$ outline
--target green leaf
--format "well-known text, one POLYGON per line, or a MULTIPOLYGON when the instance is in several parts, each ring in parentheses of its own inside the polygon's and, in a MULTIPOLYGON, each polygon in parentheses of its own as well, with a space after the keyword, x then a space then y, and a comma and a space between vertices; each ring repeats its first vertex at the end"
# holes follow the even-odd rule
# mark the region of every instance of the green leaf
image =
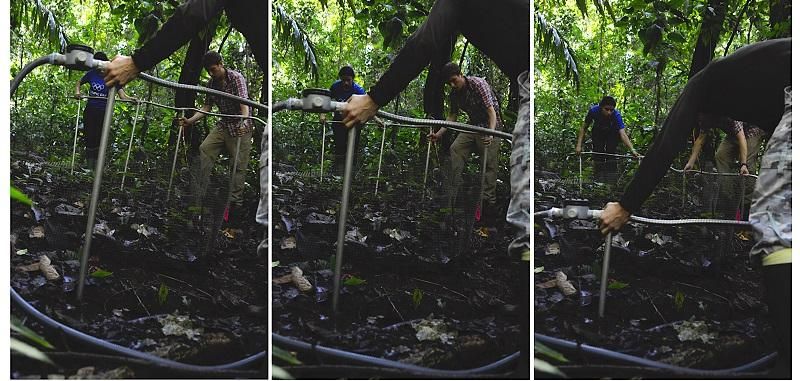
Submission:
POLYGON ((566 379, 566 376, 559 369, 543 360, 534 358, 534 369, 542 372, 547 373, 561 377, 566 379))
POLYGON ((90 274, 91 277, 98 278, 102 279, 112 275, 113 273, 102 269, 98 269, 90 274))
POLYGON ((366 280, 354 276, 350 276, 345 279, 343 283, 345 284, 343 285, 354 286, 358 286, 363 284, 366 283, 366 280))
POLYGON ((335 255, 331 255, 328 260, 329 268, 331 271, 335 273, 335 267, 336 257, 335 255))
POLYGON ((539 354, 560 362, 568 362, 569 360, 567 359, 560 353, 539 342, 535 341, 534 344, 534 350, 535 354, 539 354))
POLYGON ((11 337, 9 344, 11 350, 33 359, 53 365, 55 365, 47 356, 45 353, 34 347, 26 343, 11 337))
POLYGON ((279 359, 284 361, 292 365, 300 365, 303 363, 297 359, 294 355, 288 351, 281 348, 273 345, 272 348, 272 356, 279 359))
POLYGON ((542 267, 537 267, 533 269, 534 274, 542 272, 544 270, 544 266, 540 266, 542 267))
POLYGON ((675 294, 674 299, 674 303, 677 311, 681 311, 683 308, 685 300, 685 296, 683 292, 678 290, 675 294))
POLYGON ((44 338, 32 330, 22 324, 22 323, 16 316, 12 316, 11 319, 10 326, 11 330, 16 332, 40 346, 49 349, 54 349, 54 346, 51 344, 44 338))
POLYGON ((29 206, 33 204, 30 198, 19 190, 19 189, 13 186, 11 186, 11 199, 12 199, 29 206))
POLYGON ((280 261, 273 261, 275 262, 271 262, 271 267, 276 267, 280 265, 280 261))
POLYGON ((280 367, 275 365, 271 365, 272 371, 272 375, 274 379, 294 379, 287 371, 280 367))
POLYGON ((623 282, 617 281, 613 281, 608 285, 608 289, 620 289, 625 288, 629 286, 629 284, 623 282))
POLYGON ((415 309, 419 307, 423 298, 423 293, 420 289, 416 288, 413 290, 412 297, 412 302, 415 309))
POLYGON ((160 305, 162 305, 166 302, 169 292, 169 290, 166 284, 162 283, 159 288, 158 293, 158 301, 160 305))

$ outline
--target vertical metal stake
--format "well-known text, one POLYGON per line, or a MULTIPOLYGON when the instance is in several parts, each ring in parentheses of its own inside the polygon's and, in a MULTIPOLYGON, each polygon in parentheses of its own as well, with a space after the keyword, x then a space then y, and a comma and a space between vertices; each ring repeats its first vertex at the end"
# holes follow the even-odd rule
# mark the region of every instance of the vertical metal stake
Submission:
POLYGON ((335 320, 338 312, 338 302, 340 290, 341 276, 341 270, 346 230, 346 225, 349 203, 349 196, 352 177, 353 162, 356 133, 356 126, 349 129, 343 182, 342 197, 339 214, 337 242, 337 248, 335 264, 334 277, 333 304, 333 314, 335 320))
POLYGON ((686 200, 686 181, 687 183, 686 176, 686 170, 684 170, 682 176, 682 208, 685 208, 686 200))
POLYGON ((321 148, 320 161, 320 181, 321 183, 323 179, 324 167, 325 143, 326 126, 326 122, 322 121, 324 122, 321 122, 322 126, 321 148))
POLYGON ((76 116, 75 129, 74 136, 73 149, 71 165, 71 170, 70 174, 72 175, 74 171, 74 168, 76 152, 78 132, 79 119, 81 107, 81 98, 78 98, 76 116))
MULTIPOLYGON (((428 139, 428 140, 425 169, 423 183, 423 198, 425 195, 427 180, 427 176, 429 167, 430 157, 431 147, 432 143, 430 139, 428 139)), ((431 126, 429 129, 429 134, 433 133, 433 129, 431 126)))
POLYGON ((378 170, 377 171, 376 182, 374 195, 377 196, 380 179, 381 170, 382 162, 382 157, 384 149, 385 141, 386 130, 386 126, 384 123, 383 128, 381 146, 379 156, 378 170))
POLYGON ((176 144, 175 150, 169 182, 168 187, 168 193, 166 198, 167 202, 170 198, 171 192, 171 188, 176 168, 180 144, 182 137, 183 130, 184 126, 179 126, 179 129, 176 144))
POLYGON ((482 208, 483 206, 483 196, 485 189, 485 182, 486 170, 488 158, 488 146, 484 146, 483 158, 482 163, 481 182, 478 207, 482 216, 483 212, 482 208))
POLYGON ((130 137, 129 146, 126 157, 122 179, 120 188, 121 192, 124 188, 125 181, 129 162, 130 155, 135 134, 135 130, 138 119, 139 112, 141 103, 137 102, 136 110, 130 137))
POLYGON ((601 278, 601 284, 599 304, 599 315, 602 319, 604 316, 605 304, 607 285, 610 257, 611 254, 612 238, 613 233, 608 233, 606 237, 604 256, 603 260, 601 278))
POLYGON ((578 154, 579 160, 579 194, 582 194, 582 158, 581 153, 578 154))
POLYGON ((81 257, 81 265, 77 293, 78 302, 82 300, 84 284, 86 279, 86 275, 89 255, 93 232, 94 225, 102 180, 103 170, 105 162, 107 144, 109 139, 110 131, 110 125, 113 118, 115 96, 117 91, 116 87, 111 87, 108 92, 108 98, 104 116, 102 134, 94 176, 93 188, 91 196, 83 247, 81 257))

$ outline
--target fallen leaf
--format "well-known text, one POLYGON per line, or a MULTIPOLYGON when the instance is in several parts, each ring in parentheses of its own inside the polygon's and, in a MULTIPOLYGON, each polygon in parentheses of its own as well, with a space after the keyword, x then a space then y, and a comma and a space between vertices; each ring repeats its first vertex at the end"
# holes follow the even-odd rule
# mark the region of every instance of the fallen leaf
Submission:
POLYGON ((34 226, 29 233, 29 238, 44 238, 45 236, 44 226, 34 226))
POLYGON ((291 236, 289 237, 285 237, 281 242, 281 249, 292 249, 296 248, 296 241, 295 237, 291 236))

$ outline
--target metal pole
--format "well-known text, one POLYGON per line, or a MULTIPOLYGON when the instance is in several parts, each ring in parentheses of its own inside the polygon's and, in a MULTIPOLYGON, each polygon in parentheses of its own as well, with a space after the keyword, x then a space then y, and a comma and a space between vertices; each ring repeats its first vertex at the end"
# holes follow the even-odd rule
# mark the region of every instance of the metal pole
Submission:
POLYGON ((604 256, 603 260, 601 278, 599 306, 599 315, 602 319, 604 316, 607 283, 612 242, 612 233, 608 233, 606 237, 605 246, 604 256))
POLYGON ((384 149, 385 141, 386 130, 386 126, 384 124, 383 128, 382 137, 379 156, 378 170, 377 172, 375 190, 374 195, 377 196, 380 178, 382 162, 382 157, 384 149))
POLYGON ((484 146, 483 158, 482 163, 481 182, 479 198, 478 209, 481 216, 483 212, 482 208, 483 206, 483 196, 485 189, 485 182, 486 170, 488 158, 488 146, 484 146))
MULTIPOLYGON (((231 156, 233 160, 232 172, 231 181, 229 187, 229 195, 228 199, 229 199, 233 191, 235 184, 235 180, 236 174, 238 167, 239 154, 241 143, 242 136, 238 136, 237 140, 235 152, 231 156)), ((227 203, 229 205, 229 200, 227 203)))
POLYGON ((103 125, 97 163, 96 162, 95 174, 88 215, 83 248, 82 247, 81 264, 77 294, 78 301, 82 300, 84 285, 86 278, 87 267, 97 207, 101 185, 107 145, 110 133, 110 126, 113 116, 114 99, 117 91, 115 87, 111 87, 108 92, 108 98, 104 116, 103 125))
POLYGON ((582 194, 582 157, 580 153, 578 154, 579 160, 579 194, 582 194))
MULTIPOLYGON (((426 159, 425 169, 423 183, 423 198, 425 195, 427 180, 427 175, 429 167, 431 149, 432 143, 429 137, 428 141, 426 159)), ((429 135, 433 133, 433 129, 431 126, 429 129, 429 135)))
POLYGON ((333 306, 334 319, 336 319, 338 308, 338 302, 340 290, 341 276, 341 269, 343 258, 344 245, 346 230, 346 225, 349 202, 349 196, 352 177, 352 172, 356 131, 356 127, 351 127, 348 132, 348 141, 345 162, 341 205, 339 215, 337 242, 337 248, 334 275, 333 306))
POLYGON ((172 166, 168 187, 168 193, 166 199, 169 200, 171 193, 171 188, 176 168, 177 160, 179 151, 180 143, 182 138, 183 126, 180 126, 178 133, 175 150, 172 166))
POLYGON ((323 179, 324 167, 325 143, 326 126, 326 123, 327 122, 323 121, 321 122, 322 126, 321 148, 320 161, 320 181, 321 183, 323 179))
POLYGON ((71 170, 70 174, 72 175, 74 172, 74 167, 76 152, 78 132, 79 119, 81 107, 81 98, 77 98, 78 104, 76 114, 75 130, 74 135, 73 149, 71 166, 71 170))
POLYGON ((138 119, 139 112, 141 103, 137 102, 136 110, 130 137, 129 146, 126 157, 122 179, 120 188, 121 192, 124 188, 125 181, 129 162, 130 155, 135 134, 135 130, 138 119))
POLYGON ((739 200, 737 210, 736 220, 744 220, 745 201, 744 200, 745 196, 746 176, 740 176, 740 189, 739 200))
POLYGON ((686 198, 686 171, 684 171, 682 175, 682 208, 685 208, 686 198))

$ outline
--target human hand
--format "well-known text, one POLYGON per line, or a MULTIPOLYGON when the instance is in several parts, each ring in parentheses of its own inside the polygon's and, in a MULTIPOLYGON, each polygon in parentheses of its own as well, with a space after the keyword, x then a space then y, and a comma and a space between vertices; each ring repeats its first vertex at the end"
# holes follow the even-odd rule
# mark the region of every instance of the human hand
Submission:
POLYGON ((184 117, 180 117, 179 119, 178 117, 178 124, 182 127, 191 127, 194 123, 190 120, 184 117))
POLYGON ((483 136, 482 139, 483 143, 488 146, 489 145, 491 144, 493 140, 493 136, 489 135, 485 135, 487 136, 483 136))
POLYGON ((133 60, 130 56, 118 55, 104 67, 105 74, 104 78, 107 87, 118 86, 116 85, 123 86, 129 82, 138 75, 140 71, 136 66, 133 60))
POLYGON ((344 117, 342 123, 348 128, 364 123, 371 118, 377 113, 378 106, 369 95, 353 95, 348 100, 342 112, 344 117))
POLYGON ((427 136, 430 141, 434 142, 438 142, 441 138, 442 135, 437 132, 438 133, 429 133, 427 136))
POLYGON ((601 213, 600 218, 600 232, 604 235, 618 231, 630 219, 630 213, 626 210, 617 202, 609 202, 605 207, 601 213))
POLYGON ((575 153, 578 154, 580 154, 582 150, 582 149, 581 145, 576 145, 575 149, 575 153))
POLYGON ((642 157, 641 156, 636 150, 631 150, 631 154, 636 158, 638 159, 642 157))
POLYGON ((321 123, 325 123, 327 120, 327 113, 321 113, 319 119, 319 120, 321 123))
POLYGON ((748 165, 744 164, 740 166, 740 175, 749 175, 748 165))
POLYGON ((76 92, 74 95, 74 98, 77 99, 81 99, 82 97, 82 96, 80 92, 76 92))
POLYGON ((687 162, 683 170, 686 171, 691 170, 694 166, 694 165, 693 161, 688 161, 690 162, 687 162))

